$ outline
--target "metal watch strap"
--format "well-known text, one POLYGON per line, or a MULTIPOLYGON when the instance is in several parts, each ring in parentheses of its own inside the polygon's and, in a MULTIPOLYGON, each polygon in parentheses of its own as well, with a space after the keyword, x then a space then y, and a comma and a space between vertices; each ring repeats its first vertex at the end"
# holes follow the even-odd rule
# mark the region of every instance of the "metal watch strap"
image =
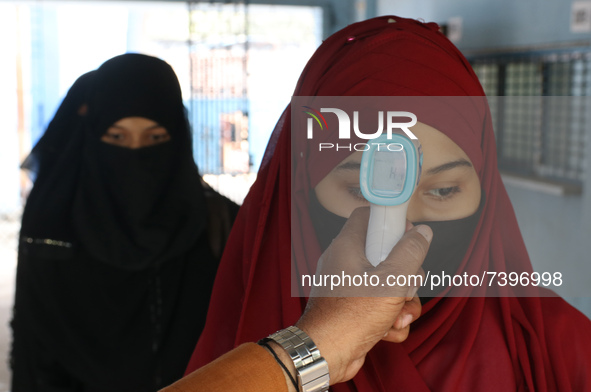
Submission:
POLYGON ((322 357, 316 345, 308 335, 295 326, 291 326, 269 336, 269 338, 281 346, 288 354, 291 358, 296 369, 297 377, 301 392, 324 392, 328 390, 329 386, 329 371, 327 362, 322 357))

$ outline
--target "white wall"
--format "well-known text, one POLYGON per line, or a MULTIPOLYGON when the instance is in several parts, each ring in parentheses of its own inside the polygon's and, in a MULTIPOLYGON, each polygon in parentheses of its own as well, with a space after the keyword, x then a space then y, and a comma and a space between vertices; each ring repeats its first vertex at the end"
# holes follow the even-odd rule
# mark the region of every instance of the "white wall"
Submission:
MULTIPOLYGON (((378 0, 378 11, 379 15, 392 14, 444 23, 451 17, 462 17, 462 38, 455 44, 464 51, 514 48, 521 50, 531 47, 552 46, 591 41, 591 32, 575 33, 570 30, 572 1, 555 0, 446 0, 378 0)), ((541 272, 561 271, 568 277, 570 283, 557 290, 561 294, 567 297, 575 305, 591 318, 591 247, 591 155, 586 160, 586 177, 581 195, 567 196, 557 196, 511 184, 506 186, 517 216, 521 231, 535 269, 541 272)), ((586 134, 587 146, 591 145, 591 126, 586 134)), ((585 149, 591 154, 591 149, 585 149)))

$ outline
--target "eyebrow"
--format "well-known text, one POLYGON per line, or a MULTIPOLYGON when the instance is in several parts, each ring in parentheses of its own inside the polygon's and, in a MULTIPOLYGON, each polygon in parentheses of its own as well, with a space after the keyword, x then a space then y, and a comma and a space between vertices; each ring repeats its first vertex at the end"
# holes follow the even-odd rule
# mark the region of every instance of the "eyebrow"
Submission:
POLYGON ((356 162, 346 162, 340 165, 335 168, 336 171, 359 171, 360 169, 360 163, 356 162))
MULTIPOLYGON (((462 158, 458 160, 449 162, 443 164, 430 169, 424 173, 427 175, 432 175, 436 174, 459 167, 472 167, 472 164, 468 161, 462 158)), ((354 162, 345 162, 334 169, 337 171, 360 171, 360 163, 354 162)))
POLYGON ((472 164, 468 161, 462 158, 461 159, 454 161, 448 162, 430 169, 424 174, 431 175, 441 173, 441 172, 457 168, 458 167, 472 167, 472 164))

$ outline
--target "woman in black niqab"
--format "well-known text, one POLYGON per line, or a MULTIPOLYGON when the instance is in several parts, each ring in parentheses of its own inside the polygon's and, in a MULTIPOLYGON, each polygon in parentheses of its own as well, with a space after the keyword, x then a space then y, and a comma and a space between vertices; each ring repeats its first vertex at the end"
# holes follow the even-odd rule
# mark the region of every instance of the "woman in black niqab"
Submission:
POLYGON ((171 67, 159 59, 137 54, 126 54, 107 61, 99 69, 80 78, 73 86, 26 164, 37 171, 37 178, 23 214, 15 300, 13 356, 13 392, 52 391, 155 391, 181 377, 193 347, 201 331, 218 260, 212 253, 208 242, 206 197, 192 154, 192 142, 178 81, 171 67), (139 117, 151 120, 166 129, 171 140, 136 149, 109 144, 100 139, 119 119, 139 117))

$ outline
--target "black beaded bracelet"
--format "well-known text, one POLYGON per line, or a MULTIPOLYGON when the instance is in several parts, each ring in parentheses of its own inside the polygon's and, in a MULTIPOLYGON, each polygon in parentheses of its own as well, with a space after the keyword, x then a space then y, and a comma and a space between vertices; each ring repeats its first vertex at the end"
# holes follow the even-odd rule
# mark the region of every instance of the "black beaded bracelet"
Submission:
POLYGON ((296 391, 299 391, 299 387, 298 384, 286 366, 280 359, 276 353, 273 349, 273 348, 267 343, 273 339, 265 338, 258 341, 257 344, 268 349, 275 359, 277 363, 281 366, 289 377, 289 378, 294 386, 296 391))

